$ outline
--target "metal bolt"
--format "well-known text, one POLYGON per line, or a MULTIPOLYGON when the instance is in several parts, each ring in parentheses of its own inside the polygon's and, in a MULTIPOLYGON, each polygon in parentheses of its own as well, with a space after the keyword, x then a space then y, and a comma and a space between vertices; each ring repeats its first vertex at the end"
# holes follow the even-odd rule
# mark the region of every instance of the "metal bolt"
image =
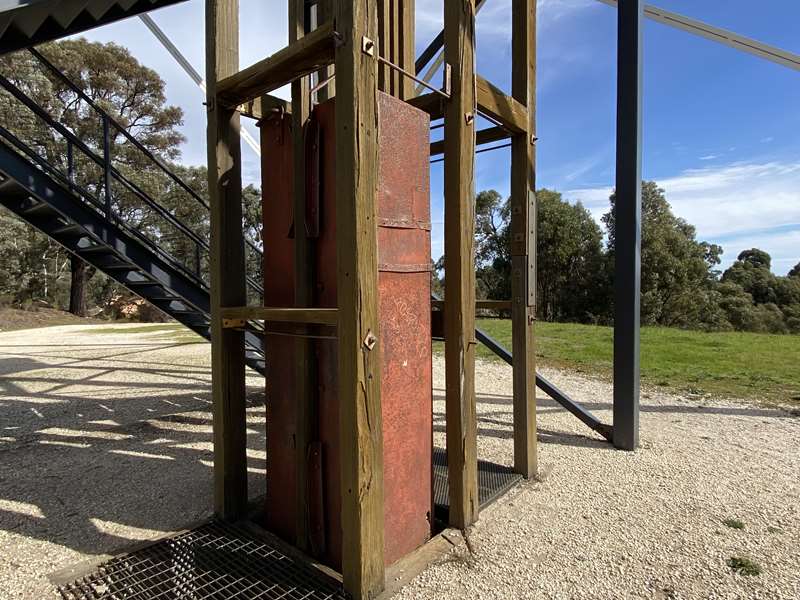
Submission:
POLYGON ((373 41, 365 36, 362 39, 362 51, 366 54, 370 56, 374 56, 374 51, 375 45, 373 41))
POLYGON ((376 336, 369 330, 363 342, 363 343, 366 348, 371 351, 375 346, 378 340, 376 336))

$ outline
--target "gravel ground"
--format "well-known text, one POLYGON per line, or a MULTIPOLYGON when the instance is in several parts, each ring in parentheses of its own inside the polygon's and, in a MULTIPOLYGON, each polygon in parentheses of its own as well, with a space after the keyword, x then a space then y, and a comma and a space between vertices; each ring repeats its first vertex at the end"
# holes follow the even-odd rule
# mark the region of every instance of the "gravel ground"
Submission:
MULTIPOLYGON (((212 445, 210 403, 210 346, 203 343, 181 344, 174 333, 154 325, 151 333, 141 333, 142 325, 111 325, 60 326, 0 334, 0 600, 41 600, 57 597, 47 575, 100 554, 110 554, 137 541, 164 535, 207 516, 212 510, 212 445)), ((251 378, 253 407, 248 409, 251 494, 264 494, 264 413, 259 378, 251 378)))
MULTIPOLYGON (((469 535, 472 554, 461 546, 415 579, 397 598, 800 598, 800 426, 796 415, 737 402, 723 402, 644 392, 641 418, 642 449, 632 454, 615 451, 548 399, 539 399, 540 481, 521 485, 485 511, 469 535), (748 577, 733 573, 726 563, 732 557, 747 557, 759 564, 763 573, 748 577), (740 519, 745 529, 733 529, 722 523, 726 519, 740 519)), ((207 344, 182 344, 158 327, 80 325, 0 334, 0 599, 40 600, 55 597, 46 575, 76 563, 179 528, 209 514, 211 507, 210 351, 207 344)), ((484 362, 478 365, 480 458, 511 464, 511 371, 506 365, 484 362)), ((252 496, 264 493, 263 412, 260 380, 251 378, 249 449, 252 496)), ((610 420, 608 383, 576 374, 544 370, 552 380, 606 420, 610 420)), ((437 443, 443 445, 443 361, 437 357, 434 367, 436 386, 435 418, 437 443)))
MULTIPOLYGON (((538 417, 540 482, 527 482, 490 507, 468 534, 473 553, 462 547, 423 573, 398 595, 398 599, 623 598, 779 598, 800 599, 800 421, 794 413, 733 402, 692 399, 647 390, 643 394, 641 413, 641 449, 633 453, 617 452, 546 397, 539 399, 538 417), (750 558, 762 568, 761 576, 745 576, 733 572, 726 562, 733 557, 750 558), (739 519, 745 528, 735 530, 722 523, 728 519, 739 519)), ((510 367, 494 363, 481 363, 478 370, 479 457, 507 465, 513 461, 510 367)), ((544 374, 608 423, 611 419, 611 385, 582 376, 544 369, 544 374)), ((443 445, 444 405, 440 390, 434 409, 438 444, 443 445)), ((443 363, 436 362, 434 382, 444 382, 443 363)))

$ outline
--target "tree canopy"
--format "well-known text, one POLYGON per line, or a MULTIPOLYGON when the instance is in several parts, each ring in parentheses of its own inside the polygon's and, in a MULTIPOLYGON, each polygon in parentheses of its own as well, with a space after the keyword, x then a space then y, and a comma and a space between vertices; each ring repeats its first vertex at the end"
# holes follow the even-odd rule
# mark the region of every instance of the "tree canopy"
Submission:
MULTIPOLYGON (((697 240, 695 227, 674 214, 664 191, 654 182, 644 182, 642 190, 642 320, 644 324, 713 330, 742 330, 772 332, 800 332, 800 264, 786 277, 778 277, 771 272, 771 256, 758 248, 744 251, 723 274, 718 270, 723 250, 719 245, 697 240)), ((556 190, 537 190, 537 316, 544 320, 610 324, 613 320, 613 288, 616 235, 615 224, 615 194, 609 198, 610 208, 601 218, 605 232, 581 203, 569 203, 556 190)), ((476 237, 477 293, 479 298, 510 299, 510 204, 493 189, 476 195, 476 237)))
MULTIPOLYGON (((124 47, 78 39, 48 43, 38 50, 120 125, 110 127, 110 152, 113 166, 133 185, 154 199, 200 239, 209 240, 209 211, 122 133, 123 128, 207 202, 206 167, 184 167, 175 163, 180 157, 182 110, 166 102, 165 83, 156 72, 143 66, 124 47)), ((85 315, 89 306, 107 306, 112 298, 131 295, 103 277, 98 277, 82 260, 70 256, 53 241, 21 224, 15 217, 2 212, 0 226, 23 234, 0 240, 0 256, 8 266, 0 274, 0 296, 14 302, 44 301, 85 315)), ((30 53, 23 51, 0 57, 0 72, 79 138, 96 155, 103 156, 103 125, 102 116, 58 77, 38 62, 30 53)), ((197 266, 195 243, 187 233, 149 206, 131 187, 115 183, 111 188, 113 210, 127 226, 156 242, 192 272, 197 266)), ((7 128, 63 173, 67 172, 66 141, 43 121, 4 91, 0 96, 0 117, 7 128)), ((99 198, 103 192, 103 172, 83 151, 74 151, 74 174, 75 182, 99 198)), ((260 193, 250 185, 246 190, 245 230, 251 240, 260 241, 260 193)), ((207 266, 207 257, 201 255, 201 268, 207 266)), ((254 264, 255 274, 261 270, 254 264)))

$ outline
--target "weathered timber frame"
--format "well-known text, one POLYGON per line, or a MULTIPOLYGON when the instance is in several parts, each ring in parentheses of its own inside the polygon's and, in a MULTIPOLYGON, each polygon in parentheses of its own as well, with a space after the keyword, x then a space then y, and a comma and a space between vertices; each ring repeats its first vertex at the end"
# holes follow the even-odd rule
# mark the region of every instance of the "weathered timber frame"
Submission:
MULTIPOLYGON (((306 333, 322 326, 338 340, 341 455, 342 578, 345 589, 355 598, 373 598, 384 589, 383 479, 377 253, 378 95, 379 90, 425 108, 444 121, 444 140, 432 145, 432 151, 445 155, 445 248, 448 265, 445 299, 440 305, 445 317, 446 405, 450 524, 463 530, 477 519, 479 510, 475 368, 475 310, 484 306, 512 311, 514 332, 514 468, 527 478, 536 474, 535 378, 533 340, 535 305, 535 149, 535 0, 515 0, 513 7, 513 87, 510 97, 475 72, 475 0, 444 2, 444 55, 450 77, 444 91, 431 94, 434 100, 414 96, 414 0, 326 0, 315 3, 289 0, 289 46, 243 70, 238 69, 238 0, 206 0, 210 183, 212 195, 212 276, 214 317, 213 356, 216 461, 215 480, 217 514, 230 519, 242 518, 247 497, 244 433, 244 351, 241 331, 254 321, 288 324, 306 333), (315 93, 317 100, 335 94, 338 305, 335 310, 311 307, 313 242, 300 226, 295 228, 295 308, 248 307, 243 292, 244 268, 241 223, 241 160, 238 135, 240 115, 263 116, 268 109, 289 113, 293 123, 295 215, 303 212, 305 193, 303 131, 315 93), (511 301, 475 303, 474 168, 476 143, 510 139, 512 146, 513 259, 514 285, 511 301), (283 104, 266 94, 291 82, 292 102, 283 104), (478 111, 497 125, 476 133, 478 111)), ((315 413, 311 374, 313 357, 307 336, 299 335, 296 343, 297 383, 297 473, 302 474, 315 413)), ((306 513, 299 510, 297 546, 309 550, 306 513)), ((297 497, 304 504, 308 484, 298 476, 297 497)))

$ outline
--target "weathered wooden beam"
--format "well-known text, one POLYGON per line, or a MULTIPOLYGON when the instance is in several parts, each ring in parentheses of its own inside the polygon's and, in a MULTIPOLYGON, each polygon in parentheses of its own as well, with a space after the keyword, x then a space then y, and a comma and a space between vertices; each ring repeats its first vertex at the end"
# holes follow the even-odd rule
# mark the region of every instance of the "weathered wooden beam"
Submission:
MULTIPOLYGON (((494 126, 477 131, 476 136, 476 145, 480 145, 499 141, 510 138, 511 134, 503 128, 498 126, 494 126)), ((439 140, 430 144, 430 155, 433 156, 443 154, 445 147, 444 140, 439 140)))
POLYGON ((238 0, 206 0, 206 67, 208 122, 208 172, 210 199, 210 295, 211 311, 213 428, 214 450, 214 497, 215 513, 226 519, 238 519, 244 514, 248 500, 246 458, 245 370, 244 332, 222 328, 221 307, 246 305, 244 245, 242 227, 240 122, 238 113, 215 102, 218 80, 235 72, 238 67, 238 0))
MULTIPOLYGON (((480 76, 476 76, 477 108, 478 112, 501 124, 504 128, 513 133, 521 133, 527 131, 528 127, 527 109, 524 104, 513 98, 506 95, 498 88, 480 76)), ((432 120, 442 118, 449 100, 434 91, 409 99, 408 102, 429 114, 432 120)))
MULTIPOLYGON (((318 0, 316 7, 316 24, 328 22, 332 22, 333 16, 333 0, 318 0)), ((335 77, 326 85, 317 92, 317 101, 321 103, 326 100, 335 96, 335 77)), ((332 64, 324 67, 317 72, 317 81, 323 81, 331 78, 334 74, 334 69, 332 64)))
POLYGON ((522 133, 528 130, 528 119, 526 106, 514 98, 507 96, 498 88, 481 76, 476 76, 478 110, 483 114, 497 121, 512 132, 522 133))
MULTIPOLYGON (((400 60, 399 65, 407 72, 415 74, 415 0, 399 0, 401 5, 399 14, 401 23, 399 28, 400 60)), ((408 77, 402 76, 400 79, 399 97, 404 100, 411 98, 415 92, 415 83, 408 77)))
POLYGON ((477 431, 475 385, 475 276, 474 243, 475 214, 474 201, 474 167, 476 106, 475 83, 475 0, 445 2, 444 14, 445 61, 452 65, 452 96, 445 106, 444 123, 445 154, 444 167, 444 236, 446 264, 445 297, 446 425, 449 491, 449 524, 462 530, 476 520, 479 511, 477 469, 477 431))
POLYGON ((535 354, 534 338, 536 275, 536 208, 535 185, 535 142, 536 12, 536 0, 515 0, 512 6, 512 95, 525 109, 526 119, 524 131, 512 137, 511 181, 512 327, 513 370, 514 458, 514 469, 526 478, 532 478, 537 472, 537 462, 535 354))
POLYGON ((241 105, 237 109, 241 116, 259 120, 267 116, 273 111, 282 111, 285 113, 291 113, 291 103, 272 95, 266 94, 262 96, 241 105))
POLYGON ((373 598, 384 588, 384 553, 383 450, 381 391, 381 341, 379 337, 377 229, 376 217, 378 162, 377 60, 361 50, 363 37, 375 41, 378 33, 377 5, 373 0, 339 0, 335 5, 335 21, 343 39, 336 49, 335 65, 337 84, 335 112, 337 172, 335 192, 337 223, 338 370, 340 414, 342 549, 342 573, 345 590, 357 600, 373 598))
POLYGON ((337 308, 292 308, 274 307, 244 306, 242 307, 230 307, 222 308, 220 312, 223 321, 228 320, 260 321, 294 323, 335 326, 338 322, 337 308))
POLYGON ((409 99, 407 100, 410 104, 427 113, 431 116, 431 120, 439 119, 443 117, 444 113, 444 103, 446 100, 443 96, 434 92, 429 92, 409 99))
POLYGON ((227 106, 238 106, 324 67, 332 62, 336 36, 331 21, 321 25, 312 32, 272 55, 240 71, 234 73, 219 81, 217 88, 217 98, 227 106))
POLYGON ((511 204, 512 304, 512 344, 514 357, 513 376, 514 402, 514 426, 515 470, 527 478, 533 477, 537 471, 535 352, 534 326, 536 313, 535 297, 536 287, 536 207, 535 187, 536 17, 536 0, 517 0, 513 6, 512 23, 512 96, 524 107, 527 120, 524 131, 517 134, 512 140, 511 204))
MULTIPOLYGON (((510 310, 512 307, 512 302, 507 300, 476 300, 475 305, 475 310, 510 310)), ((433 300, 431 303, 432 308, 443 310, 445 306, 445 302, 440 300, 433 300)))
MULTIPOLYGON (((294 236, 294 302, 296 307, 309 307, 313 304, 314 276, 314 241, 308 237, 305 224, 306 206, 306 169, 305 130, 311 111, 310 76, 303 76, 293 80, 291 85, 293 174, 293 209, 295 217, 294 236)), ((308 457, 316 421, 318 417, 317 405, 316 364, 313 343, 309 338, 298 337, 295 341, 294 348, 295 367, 294 371, 296 496, 298 506, 304 507, 308 505, 309 474, 308 457)), ((288 0, 289 36, 290 47, 301 47, 313 33, 306 36, 305 31, 309 28, 306 19, 305 0, 288 0)), ((308 510, 296 510, 296 543, 300 549, 314 553, 319 549, 312 548, 309 533, 308 510)))

